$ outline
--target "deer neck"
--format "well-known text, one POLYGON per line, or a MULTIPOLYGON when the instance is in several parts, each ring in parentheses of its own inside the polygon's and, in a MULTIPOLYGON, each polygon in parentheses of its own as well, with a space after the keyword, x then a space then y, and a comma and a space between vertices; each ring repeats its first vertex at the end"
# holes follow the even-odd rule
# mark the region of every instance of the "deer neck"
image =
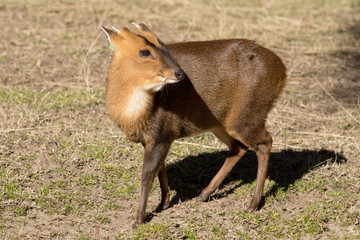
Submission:
MULTIPOLYGON (((144 140, 144 134, 146 134, 147 130, 148 123, 151 112, 154 96, 154 94, 150 92, 145 90, 141 87, 138 87, 131 89, 125 86, 122 88, 118 88, 114 89, 108 87, 107 92, 107 106, 111 119, 119 126, 129 139, 135 142, 140 142, 144 140)), ((110 83, 108 86, 112 86, 110 83)))

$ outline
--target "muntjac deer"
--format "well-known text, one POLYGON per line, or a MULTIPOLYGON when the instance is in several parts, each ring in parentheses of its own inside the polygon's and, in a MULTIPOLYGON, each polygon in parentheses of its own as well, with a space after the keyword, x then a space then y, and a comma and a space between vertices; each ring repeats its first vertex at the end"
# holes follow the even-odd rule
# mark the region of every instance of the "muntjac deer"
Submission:
POLYGON ((207 200, 212 193, 216 190, 242 156, 251 148, 256 152, 258 163, 255 192, 249 206, 250 212, 258 208, 261 198, 267 173, 272 143, 272 137, 265 127, 266 117, 286 84, 286 69, 280 58, 276 54, 252 41, 244 39, 235 39, 177 43, 164 45, 145 24, 135 24, 138 31, 132 32, 126 28, 112 30, 102 27, 114 54, 108 72, 106 95, 106 103, 110 117, 122 130, 130 140, 142 143, 145 149, 142 173, 140 204, 134 226, 143 223, 150 189, 156 176, 158 176, 161 189, 161 201, 158 209, 166 209, 169 205, 169 189, 165 163, 165 159, 171 144, 175 139, 198 134, 207 131, 211 132, 229 147, 229 153, 222 167, 199 197, 203 201, 207 200))

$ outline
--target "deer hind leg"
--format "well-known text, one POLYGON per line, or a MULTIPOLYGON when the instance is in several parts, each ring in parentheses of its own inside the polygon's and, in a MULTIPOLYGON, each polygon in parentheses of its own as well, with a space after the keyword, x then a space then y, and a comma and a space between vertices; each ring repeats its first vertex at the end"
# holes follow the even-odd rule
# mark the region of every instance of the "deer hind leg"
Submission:
POLYGON ((248 210, 253 211, 257 209, 261 200, 262 195, 267 174, 272 144, 272 138, 270 134, 266 130, 264 125, 262 128, 257 128, 256 131, 249 131, 249 129, 245 129, 247 134, 240 134, 237 132, 231 132, 231 136, 235 138, 243 141, 246 145, 250 147, 256 152, 258 163, 256 182, 255 190, 253 198, 250 203, 248 210))
POLYGON ((270 134, 265 129, 264 132, 263 136, 264 136, 263 140, 255 145, 254 149, 256 152, 258 163, 255 191, 254 194, 253 199, 252 199, 248 208, 249 211, 253 211, 257 209, 261 200, 268 169, 269 161, 272 145, 272 138, 270 134))
POLYGON ((228 146, 230 150, 226 159, 222 167, 211 181, 207 187, 203 190, 199 197, 201 201, 206 201, 211 194, 216 190, 226 177, 236 164, 247 151, 247 147, 242 144, 234 139, 223 129, 216 129, 212 131, 216 136, 228 146))

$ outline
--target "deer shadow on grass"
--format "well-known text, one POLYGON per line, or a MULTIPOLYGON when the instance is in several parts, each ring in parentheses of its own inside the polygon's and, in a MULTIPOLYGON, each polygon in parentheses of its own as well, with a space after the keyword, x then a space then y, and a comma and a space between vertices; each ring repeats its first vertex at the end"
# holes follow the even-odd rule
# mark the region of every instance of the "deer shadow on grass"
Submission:
MULTIPOLYGON (((340 154, 333 151, 325 150, 306 150, 300 151, 288 150, 284 150, 278 153, 271 153, 268 174, 268 179, 272 180, 276 183, 266 192, 260 204, 260 209, 264 204, 264 198, 276 195, 279 189, 286 191, 294 182, 312 170, 327 164, 337 163, 338 164, 346 163, 347 159, 340 154)), ((220 151, 211 153, 204 153, 197 156, 189 156, 180 161, 167 166, 167 170, 170 189, 175 190, 177 194, 171 198, 170 206, 176 205, 180 201, 186 201, 199 196, 201 192, 210 182, 222 165, 227 155, 228 151, 220 151)), ((219 188, 219 194, 213 194, 212 198, 220 198, 232 193, 236 188, 244 184, 249 184, 256 180, 257 166, 257 158, 255 152, 249 150, 232 170, 219 188), (226 188, 228 190, 221 191, 226 188)))

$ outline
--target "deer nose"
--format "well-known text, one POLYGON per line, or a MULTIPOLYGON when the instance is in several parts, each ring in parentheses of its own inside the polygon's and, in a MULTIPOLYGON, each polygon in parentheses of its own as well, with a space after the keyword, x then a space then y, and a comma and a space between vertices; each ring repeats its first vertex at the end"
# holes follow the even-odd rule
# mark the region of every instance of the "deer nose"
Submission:
POLYGON ((174 74, 175 74, 175 77, 179 80, 183 80, 185 77, 185 72, 181 69, 177 69, 179 70, 176 70, 174 74))

